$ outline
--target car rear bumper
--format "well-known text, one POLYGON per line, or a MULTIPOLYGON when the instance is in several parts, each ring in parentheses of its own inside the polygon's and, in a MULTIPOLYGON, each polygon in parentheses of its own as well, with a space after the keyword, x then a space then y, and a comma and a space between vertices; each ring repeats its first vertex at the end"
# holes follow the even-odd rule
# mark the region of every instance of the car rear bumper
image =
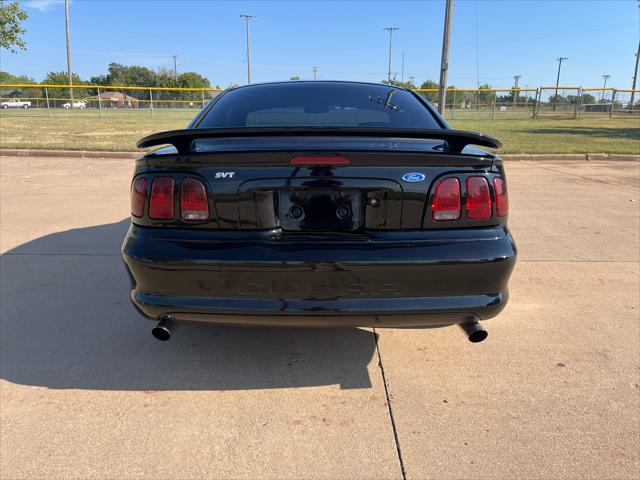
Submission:
POLYGON ((222 324, 294 326, 338 326, 420 327, 439 326, 491 318, 503 310, 508 298, 507 283, 516 261, 516 249, 510 233, 505 227, 427 231, 379 232, 339 235, 284 234, 280 231, 240 232, 149 228, 132 225, 124 241, 122 252, 132 283, 131 300, 142 314, 154 320, 167 314, 177 320, 198 321, 222 324))

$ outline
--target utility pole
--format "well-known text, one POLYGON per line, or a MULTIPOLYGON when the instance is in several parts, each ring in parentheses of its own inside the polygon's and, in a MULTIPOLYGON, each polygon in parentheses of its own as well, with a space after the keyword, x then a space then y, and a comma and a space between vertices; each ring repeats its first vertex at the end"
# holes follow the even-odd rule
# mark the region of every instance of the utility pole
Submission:
POLYGON ((178 59, 179 55, 172 55, 173 61, 174 79, 174 81, 177 81, 177 67, 179 64, 178 59))
POLYGON ((442 51, 441 66, 438 102, 438 110, 443 116, 445 111, 446 90, 448 67, 448 63, 450 40, 450 32, 453 10, 453 0, 446 0, 445 14, 442 51))
MULTIPOLYGON (((637 82, 638 70, 640 55, 640 43, 639 41, 638 48, 636 55, 636 59, 634 73, 633 77, 632 90, 636 89, 637 82)), ((632 110, 634 105, 635 92, 632 91, 631 94, 630 106, 630 110, 632 110)))
POLYGON ((556 110, 557 104, 558 90, 560 74, 562 62, 569 59, 566 57, 561 57, 557 58, 558 63, 559 61, 558 66, 557 77, 555 91, 553 109, 554 113, 556 110))
POLYGON ((251 82, 250 55, 249 26, 249 21, 256 17, 254 16, 245 14, 241 14, 240 17, 245 19, 246 23, 246 41, 247 63, 247 83, 250 84, 251 82))
POLYGON ((317 74, 318 66, 313 66, 312 68, 313 72, 313 76, 314 80, 317 80, 317 74))
POLYGON ((402 51, 402 60, 401 77, 401 81, 403 85, 404 83, 404 73, 405 57, 405 53, 406 52, 402 51))
POLYGON ((69 18, 69 1, 65 0, 66 39, 67 59, 68 78, 69 86, 70 103, 70 107, 72 110, 74 101, 72 83, 72 70, 71 66, 70 43, 69 18))
POLYGON ((605 92, 607 81, 610 77, 610 75, 608 74, 603 74, 602 77, 604 80, 603 89, 601 97, 601 100, 604 100, 605 92))
POLYGON ((413 84, 415 77, 415 76, 409 76, 409 81, 412 86, 415 84, 413 84))
POLYGON ((513 99, 513 107, 514 111, 515 111, 517 104, 517 99, 519 83, 519 79, 521 78, 521 75, 514 75, 514 79, 515 83, 514 82, 513 99))
POLYGON ((399 28, 397 27, 386 27, 382 29, 389 32, 389 41, 388 62, 388 83, 391 83, 391 69, 392 49, 392 38, 393 32, 399 30, 399 28))

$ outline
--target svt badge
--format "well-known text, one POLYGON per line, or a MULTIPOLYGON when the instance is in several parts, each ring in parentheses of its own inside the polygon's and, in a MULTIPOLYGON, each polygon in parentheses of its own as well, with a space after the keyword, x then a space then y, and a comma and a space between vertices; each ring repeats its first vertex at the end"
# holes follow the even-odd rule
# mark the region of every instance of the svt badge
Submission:
POLYGON ((402 180, 412 183, 424 181, 426 177, 425 176, 424 174, 416 172, 410 172, 412 173, 407 173, 402 176, 402 180))

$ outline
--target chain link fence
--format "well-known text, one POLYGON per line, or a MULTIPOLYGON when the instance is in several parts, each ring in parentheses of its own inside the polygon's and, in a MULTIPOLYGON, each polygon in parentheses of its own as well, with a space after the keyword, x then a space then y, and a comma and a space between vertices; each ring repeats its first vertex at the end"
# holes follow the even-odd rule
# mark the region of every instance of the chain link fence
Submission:
MULTIPOLYGON (((39 115, 44 116, 79 115, 93 115, 102 117, 124 112, 134 114, 155 116, 171 112, 182 112, 191 116, 222 90, 213 88, 177 88, 81 85, 42 85, 2 84, 0 88, 0 110, 3 115, 39 115)), ((445 117, 449 119, 516 119, 553 117, 568 118, 579 118, 583 116, 640 116, 640 90, 621 90, 613 88, 585 88, 578 86, 542 86, 535 88, 488 89, 447 89, 445 105, 445 117)), ((437 106, 438 89, 415 89, 415 91, 437 106)))

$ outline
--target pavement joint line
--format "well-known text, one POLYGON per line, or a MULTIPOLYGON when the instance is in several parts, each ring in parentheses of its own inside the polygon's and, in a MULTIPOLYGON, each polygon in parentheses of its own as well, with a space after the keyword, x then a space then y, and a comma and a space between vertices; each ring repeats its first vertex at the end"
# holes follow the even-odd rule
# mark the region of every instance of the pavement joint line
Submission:
POLYGON ((543 165, 539 163, 534 163, 530 161, 522 161, 530 165, 534 165, 551 172, 563 174, 569 176, 576 177, 584 180, 597 182, 613 186, 618 186, 636 191, 640 190, 636 187, 630 186, 628 185, 610 182, 597 178, 587 177, 580 175, 553 169, 549 167, 543 165))
POLYGON ((372 328, 378 361, 378 365, 380 370, 384 386, 386 400, 396 448, 397 454, 403 480, 407 480, 406 471, 400 445, 398 433, 394 415, 390 397, 384 367, 378 342, 378 336, 375 327, 372 328))

